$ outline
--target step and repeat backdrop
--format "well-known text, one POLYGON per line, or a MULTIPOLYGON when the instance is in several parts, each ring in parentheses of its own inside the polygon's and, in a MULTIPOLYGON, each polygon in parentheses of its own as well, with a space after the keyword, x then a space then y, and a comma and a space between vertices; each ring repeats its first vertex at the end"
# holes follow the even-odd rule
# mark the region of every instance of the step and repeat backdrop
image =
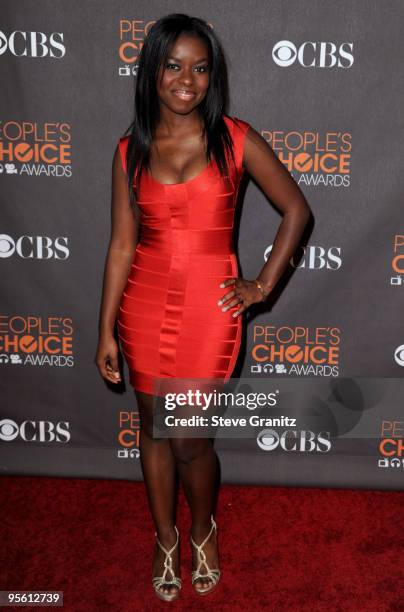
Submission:
MULTIPOLYGON (((257 424, 254 436, 218 436, 216 443, 224 482, 271 485, 403 489, 404 475, 404 324, 403 111, 404 86, 402 20, 403 4, 395 1, 242 1, 110 2, 106 0, 65 1, 45 0, 2 1, 0 40, 1 95, 0 142, 1 217, 0 232, 0 366, 1 388, 0 431, 1 473, 141 480, 138 408, 123 362, 124 385, 110 388, 100 376, 95 364, 103 270, 109 240, 112 157, 117 143, 131 122, 139 52, 149 29, 158 18, 174 11, 205 18, 219 35, 227 55, 231 100, 227 113, 249 122, 268 142, 306 196, 313 214, 300 245, 267 305, 246 311, 241 353, 234 374, 234 388, 279 390, 285 400, 275 416, 289 416, 257 424)), ((234 237, 242 277, 254 279, 269 256, 282 216, 251 179, 243 184, 234 237)))

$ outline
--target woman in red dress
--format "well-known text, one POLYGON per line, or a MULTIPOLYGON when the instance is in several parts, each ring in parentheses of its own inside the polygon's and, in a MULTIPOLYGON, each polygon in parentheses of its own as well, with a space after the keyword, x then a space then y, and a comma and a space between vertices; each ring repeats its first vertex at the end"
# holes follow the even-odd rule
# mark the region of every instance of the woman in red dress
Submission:
POLYGON ((117 322, 119 339, 136 395, 140 418, 140 457, 151 512, 157 536, 153 564, 153 584, 157 596, 168 602, 178 597, 181 585, 178 557, 179 534, 175 524, 174 491, 177 470, 191 511, 192 523, 190 539, 193 554, 192 583, 197 593, 204 595, 215 589, 220 577, 216 524, 213 515, 217 469, 217 456, 210 438, 153 438, 153 404, 159 379, 173 380, 206 378, 226 382, 232 374, 239 351, 243 313, 250 305, 263 301, 281 277, 297 247, 310 213, 306 200, 290 174, 261 135, 244 120, 224 114, 227 103, 227 71, 223 50, 213 29, 203 20, 182 14, 171 14, 157 21, 147 35, 140 55, 135 97, 135 115, 130 134, 119 139, 113 159, 112 194, 112 229, 105 270, 96 362, 103 379, 116 384, 121 380, 118 365, 118 346, 114 336, 114 327, 117 322), (284 214, 275 239, 271 255, 255 280, 239 278, 232 233, 235 207, 241 178, 246 170, 284 214))

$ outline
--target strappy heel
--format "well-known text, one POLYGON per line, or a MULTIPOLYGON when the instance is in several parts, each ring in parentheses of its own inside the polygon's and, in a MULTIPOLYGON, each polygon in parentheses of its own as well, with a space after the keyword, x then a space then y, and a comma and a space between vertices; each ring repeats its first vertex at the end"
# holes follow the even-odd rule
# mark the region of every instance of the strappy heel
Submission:
POLYGON ((155 532, 156 539, 158 546, 162 549, 166 556, 164 562, 164 571, 162 575, 153 577, 152 582, 156 594, 162 601, 172 601, 178 597, 182 584, 181 578, 175 576, 172 566, 173 561, 172 554, 178 545, 179 539, 178 527, 174 526, 176 533, 176 542, 170 550, 167 550, 161 543, 157 536, 157 532, 155 532), (175 585, 179 589, 171 593, 165 593, 159 590, 161 586, 165 586, 175 585), (172 578, 168 579, 167 576, 167 572, 170 572, 172 578))
POLYGON ((213 529, 217 535, 217 526, 211 514, 211 520, 212 526, 210 532, 201 544, 197 545, 191 535, 191 542, 197 551, 197 555, 198 565, 196 570, 192 571, 192 585, 199 579, 207 579, 211 580, 211 584, 209 587, 201 588, 193 587, 198 594, 203 595, 212 592, 217 585, 219 581, 221 573, 219 569, 211 569, 207 563, 205 551, 201 550, 211 536, 213 529), (202 574, 201 571, 202 565, 205 565, 206 573, 202 574))

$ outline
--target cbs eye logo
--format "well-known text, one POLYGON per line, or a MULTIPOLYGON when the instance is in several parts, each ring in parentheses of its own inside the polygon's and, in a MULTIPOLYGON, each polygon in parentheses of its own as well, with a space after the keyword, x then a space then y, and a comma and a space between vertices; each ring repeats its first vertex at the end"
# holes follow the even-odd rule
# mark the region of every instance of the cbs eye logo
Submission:
POLYGON ((0 440, 7 441, 11 441, 15 439, 19 434, 19 429, 16 423, 10 419, 4 419, 0 421, 0 440))
POLYGON ((267 429, 260 432, 257 437, 257 443, 259 447, 263 450, 267 450, 268 451, 272 450, 278 446, 279 442, 279 435, 273 430, 267 429))
POLYGON ((396 363, 401 366, 404 366, 404 345, 401 345, 397 347, 395 351, 394 356, 396 363))
POLYGON ((352 53, 353 43, 344 42, 338 48, 333 42, 314 42, 308 41, 303 43, 298 47, 292 42, 287 40, 283 40, 277 42, 274 46, 272 52, 273 61, 280 67, 288 67, 296 62, 306 68, 310 67, 329 68, 333 67, 344 68, 350 68, 354 60, 352 53))

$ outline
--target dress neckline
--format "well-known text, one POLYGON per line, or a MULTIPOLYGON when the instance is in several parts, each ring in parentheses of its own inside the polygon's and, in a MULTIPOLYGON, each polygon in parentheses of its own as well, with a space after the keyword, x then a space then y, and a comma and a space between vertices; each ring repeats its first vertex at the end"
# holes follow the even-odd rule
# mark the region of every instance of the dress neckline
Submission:
POLYGON ((206 167, 199 173, 194 177, 186 181, 173 183, 163 183, 154 178, 150 172, 146 168, 146 173, 149 178, 154 182, 162 186, 167 187, 183 185, 187 185, 197 180, 203 176, 213 165, 214 164, 214 160, 212 159, 206 167))
MULTIPOLYGON (((163 187, 179 186, 183 185, 187 185, 197 181, 201 178, 212 168, 216 161, 213 158, 207 165, 199 174, 192 178, 186 181, 173 183, 163 183, 154 178, 149 170, 145 168, 144 171, 148 178, 153 182, 163 187)), ((228 127, 230 127, 230 123, 235 120, 225 114, 222 114, 223 118, 228 127)))

